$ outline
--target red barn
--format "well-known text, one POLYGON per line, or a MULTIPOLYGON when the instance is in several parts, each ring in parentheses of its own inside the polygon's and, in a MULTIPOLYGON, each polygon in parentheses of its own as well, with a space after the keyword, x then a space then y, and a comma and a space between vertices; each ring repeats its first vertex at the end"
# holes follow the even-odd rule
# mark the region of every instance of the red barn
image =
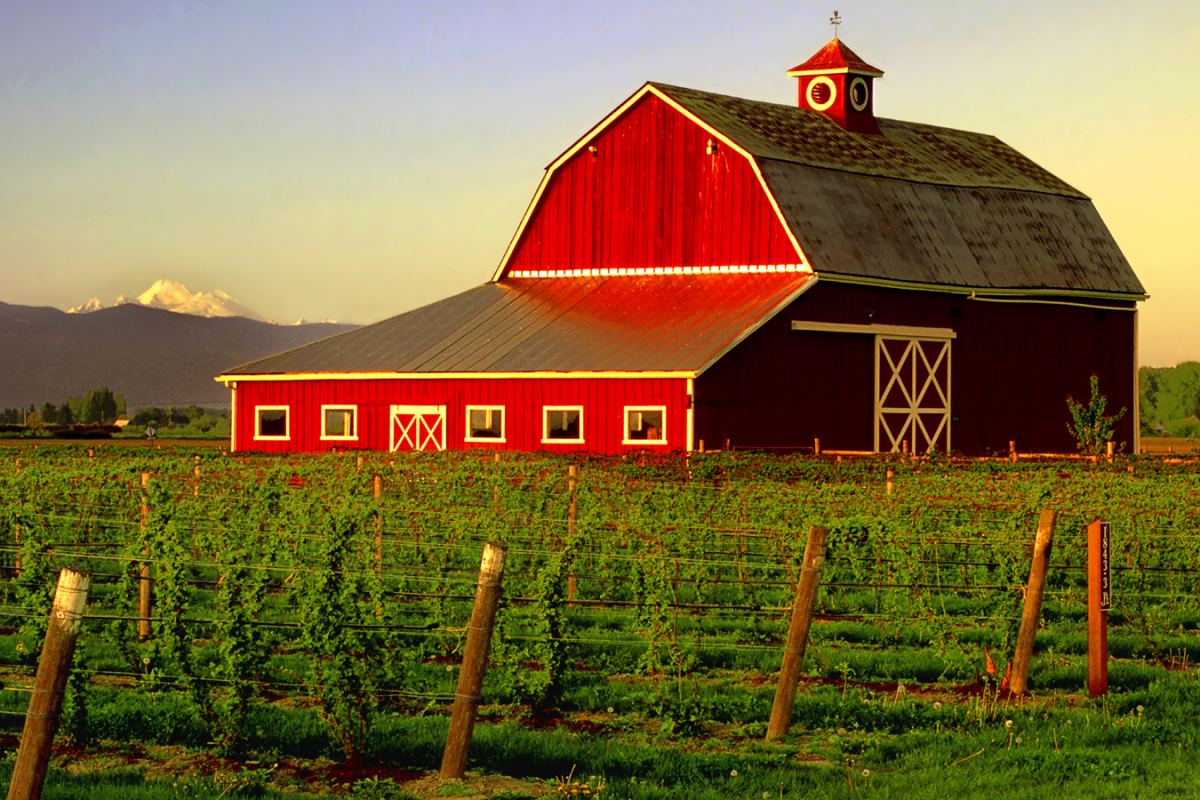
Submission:
POLYGON ((1143 288, 1088 198, 992 136, 874 117, 873 80, 881 75, 837 39, 788 74, 799 79, 799 105, 779 105, 654 83, 644 85, 551 164, 490 283, 376 324, 226 371, 219 378, 233 389, 233 449, 287 452, 353 448, 384 450, 479 448, 613 453, 710 447, 797 448, 897 451, 906 440, 915 451, 1005 452, 1011 439, 1023 450, 1068 452, 1066 396, 1085 397, 1094 372, 1112 408, 1128 407, 1115 438, 1137 448, 1137 302, 1146 298, 1143 288))

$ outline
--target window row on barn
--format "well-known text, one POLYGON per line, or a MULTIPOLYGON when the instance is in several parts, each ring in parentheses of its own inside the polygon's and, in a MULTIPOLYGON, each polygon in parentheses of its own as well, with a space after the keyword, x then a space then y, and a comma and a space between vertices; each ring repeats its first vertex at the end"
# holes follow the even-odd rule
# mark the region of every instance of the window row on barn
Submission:
MULTIPOLYGON (((630 445, 667 445, 666 426, 667 407, 663 406, 625 406, 623 416, 624 432, 622 443, 630 445)), ((586 443, 584 406, 542 406, 541 442, 547 444, 586 443)), ((506 407, 502 405, 467 405, 465 409, 464 443, 506 443, 506 407)), ((320 441, 355 442, 359 441, 357 405, 322 405, 319 412, 320 441)), ((291 439, 292 407, 285 405, 257 405, 254 414, 255 425, 254 441, 286 441, 291 439)), ((426 421, 426 426, 438 440, 431 443, 414 439, 409 449, 431 449, 420 445, 433 443, 440 449, 446 449, 444 416, 445 406, 392 406, 392 415, 400 417, 440 416, 438 421, 426 421)), ((407 431, 406 422, 399 422, 402 437, 407 431)))

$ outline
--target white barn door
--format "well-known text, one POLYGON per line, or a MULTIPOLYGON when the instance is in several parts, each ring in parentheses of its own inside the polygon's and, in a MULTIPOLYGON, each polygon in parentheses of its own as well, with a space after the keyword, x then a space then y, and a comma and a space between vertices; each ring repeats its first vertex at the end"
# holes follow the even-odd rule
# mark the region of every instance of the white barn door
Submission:
POLYGON ((951 444, 951 339, 881 335, 875 337, 875 418, 874 449, 878 452, 902 452, 902 443, 907 439, 912 453, 949 452, 951 444))
POLYGON ((391 452, 404 451, 444 450, 446 446, 446 405, 392 405, 390 412, 390 448, 391 452))

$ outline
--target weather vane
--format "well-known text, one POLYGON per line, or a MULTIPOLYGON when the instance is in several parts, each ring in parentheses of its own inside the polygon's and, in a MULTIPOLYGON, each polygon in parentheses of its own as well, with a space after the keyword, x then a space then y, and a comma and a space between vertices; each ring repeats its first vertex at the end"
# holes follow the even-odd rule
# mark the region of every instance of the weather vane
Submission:
POLYGON ((834 26, 835 38, 837 38, 837 27, 844 21, 840 17, 838 12, 839 11, 835 10, 830 20, 831 25, 834 26))

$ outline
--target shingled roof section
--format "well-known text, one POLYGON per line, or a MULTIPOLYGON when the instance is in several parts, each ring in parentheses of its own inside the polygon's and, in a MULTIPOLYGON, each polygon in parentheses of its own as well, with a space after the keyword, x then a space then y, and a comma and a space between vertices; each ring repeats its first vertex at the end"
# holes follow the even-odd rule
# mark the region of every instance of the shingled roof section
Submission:
POLYGON ((629 276, 565 279, 512 279, 486 284, 428 306, 315 343, 231 369, 220 376, 314 373, 365 373, 700 372, 797 297, 814 277, 807 271, 755 274, 718 274, 629 276))
POLYGON ((883 135, 863 135, 846 131, 819 113, 793 106, 762 102, 660 84, 649 85, 753 156, 786 221, 818 274, 977 289, 1037 290, 1144 296, 1144 289, 1088 197, 993 136, 909 122, 877 119, 883 135))

